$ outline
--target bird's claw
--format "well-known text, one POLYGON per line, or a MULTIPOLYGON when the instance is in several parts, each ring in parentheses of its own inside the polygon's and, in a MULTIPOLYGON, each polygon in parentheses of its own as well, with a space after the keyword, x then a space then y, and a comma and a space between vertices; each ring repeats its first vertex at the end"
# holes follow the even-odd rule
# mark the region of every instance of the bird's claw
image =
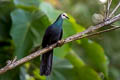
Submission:
POLYGON ((57 46, 60 47, 64 44, 64 40, 61 40, 57 42, 57 46))

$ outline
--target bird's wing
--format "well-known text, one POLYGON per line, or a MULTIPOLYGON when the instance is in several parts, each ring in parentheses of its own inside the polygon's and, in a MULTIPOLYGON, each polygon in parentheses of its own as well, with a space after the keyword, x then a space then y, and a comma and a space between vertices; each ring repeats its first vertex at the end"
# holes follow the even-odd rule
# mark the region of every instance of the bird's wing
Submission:
POLYGON ((43 48, 47 46, 50 42, 51 31, 50 28, 48 28, 45 33, 42 41, 42 46, 43 48))
POLYGON ((61 32, 59 40, 61 40, 62 39, 63 31, 61 28, 61 32))
POLYGON ((60 40, 62 38, 63 30, 61 28, 60 37, 59 37, 54 33, 55 31, 53 27, 54 26, 49 26, 51 27, 48 27, 43 38, 42 42, 42 46, 43 48, 48 46, 49 45, 56 42, 58 40, 60 40), (56 37, 58 37, 58 38, 56 41, 56 37))

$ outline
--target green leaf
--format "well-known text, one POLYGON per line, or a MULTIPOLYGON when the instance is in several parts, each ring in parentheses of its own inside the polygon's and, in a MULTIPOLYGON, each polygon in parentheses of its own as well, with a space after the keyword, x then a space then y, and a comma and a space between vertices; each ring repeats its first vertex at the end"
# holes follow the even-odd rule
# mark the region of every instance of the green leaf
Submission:
POLYGON ((68 53, 69 49, 69 45, 63 45, 62 47, 58 48, 56 48, 54 52, 55 56, 57 56, 63 58, 64 58, 64 56, 68 53))
POLYGON ((77 55, 71 48, 70 53, 67 54, 66 57, 74 66, 74 67, 79 68, 85 65, 85 64, 82 59, 80 59, 78 55, 77 55))
POLYGON ((82 66, 84 67, 79 67, 81 68, 77 69, 79 76, 80 80, 102 80, 98 74, 96 73, 98 72, 96 72, 91 68, 87 66, 82 66))
POLYGON ((54 56, 54 61, 53 59, 54 63, 53 61, 53 67, 51 75, 48 77, 47 76, 47 80, 79 80, 79 76, 76 75, 74 69, 73 71, 73 67, 66 59, 62 59, 58 57, 54 56))
POLYGON ((86 65, 85 64, 82 59, 80 59, 78 55, 72 50, 71 49, 70 53, 67 54, 66 57, 71 63, 74 67, 75 72, 76 70, 76 75, 80 77, 78 78, 81 80, 101 80, 101 79, 97 73, 97 72, 93 70, 93 69, 86 65))
POLYGON ((58 71, 57 72, 54 68, 54 70, 50 77, 48 76, 46 80, 66 80, 64 76, 58 71))
POLYGON ((20 80, 19 73, 19 68, 14 68, 16 69, 8 71, 5 73, 0 75, 0 80, 20 80))
POLYGON ((119 80, 120 78, 120 74, 119 69, 118 69, 114 67, 110 67, 110 75, 109 73, 110 77, 110 80, 119 80))
POLYGON ((79 24, 77 24, 76 20, 70 15, 69 14, 70 19, 69 22, 73 24, 72 25, 73 29, 77 32, 81 32, 85 30, 85 28, 79 24))
POLYGON ((42 12, 38 12, 34 11, 33 13, 19 9, 16 10, 11 13, 12 20, 13 22, 11 31, 11 35, 14 41, 16 49, 15 51, 15 55, 19 58, 18 59, 23 57, 23 56, 27 55, 35 43, 38 43, 39 44, 42 38, 43 32, 44 30, 50 23, 47 17, 42 12))
POLYGON ((43 11, 48 17, 51 22, 53 23, 61 12, 62 11, 59 11, 53 8, 52 5, 48 4, 50 3, 42 2, 39 7, 39 9, 43 11))
POLYGON ((40 80, 46 80, 46 77, 44 76, 40 76, 40 70, 41 69, 37 68, 33 71, 34 77, 35 79, 40 80))
POLYGON ((14 7, 12 3, 13 2, 9 2, 9 3, 2 1, 4 2, 0 2, 0 41, 3 41, 8 39, 9 37, 10 39, 9 33, 11 26, 10 12, 12 11, 14 7))
POLYGON ((108 61, 107 57, 104 52, 103 48, 98 44, 97 43, 87 39, 83 39, 82 41, 82 45, 85 51, 85 54, 87 58, 86 57, 88 64, 89 64, 95 69, 99 72, 103 72, 106 78, 108 75, 108 61))
POLYGON ((29 0, 14 0, 14 4, 19 8, 21 8, 27 10, 32 11, 38 8, 39 4, 40 4, 40 0, 35 0, 37 1, 31 0, 27 1, 29 0))

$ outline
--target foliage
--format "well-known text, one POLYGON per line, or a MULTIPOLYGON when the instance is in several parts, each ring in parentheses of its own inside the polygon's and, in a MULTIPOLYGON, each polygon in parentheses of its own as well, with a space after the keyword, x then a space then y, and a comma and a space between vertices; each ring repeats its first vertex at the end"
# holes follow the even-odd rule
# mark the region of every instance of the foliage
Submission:
MULTIPOLYGON (((92 2, 89 0, 80 0, 82 1, 76 0, 76 3, 72 0, 65 0, 61 1, 55 0, 28 0, 13 0, 8 2, 4 1, 0 1, 0 34, 0 67, 4 66, 7 60, 12 59, 13 59, 15 55, 19 59, 30 54, 30 53, 36 46, 40 46, 41 45, 41 41, 46 28, 52 23, 53 23, 59 14, 65 11, 69 13, 68 14, 70 18, 70 20, 65 20, 63 26, 64 34, 63 38, 65 38, 69 36, 85 30, 85 27, 92 24, 91 18, 94 13, 99 12, 99 14, 101 10, 103 5, 99 2, 95 0, 92 2), (62 9, 63 10, 58 10, 58 9, 62 9)), ((40 70, 39 72, 40 61, 39 57, 29 62, 25 63, 25 64, 2 75, 0 75, 0 80, 14 80, 12 79, 19 80, 118 80, 120 79, 119 74, 119 68, 115 68, 120 66, 117 62, 119 59, 118 55, 119 51, 119 45, 115 46, 120 43, 119 42, 119 38, 117 36, 119 32, 112 32, 112 33, 105 35, 105 36, 104 40, 100 41, 99 39, 87 39, 87 38, 79 40, 66 44, 60 48, 56 48, 54 52, 54 58, 52 74, 48 77, 42 76, 39 75, 40 70), (118 56, 114 55, 115 51, 110 51, 111 49, 112 48, 117 50, 117 55, 118 56), (112 37, 116 37, 115 38, 117 42, 114 44, 112 37), (111 62, 110 70, 109 68, 109 62, 111 62), (110 46, 110 42, 114 46, 112 47, 110 46), (116 63, 115 64, 112 62, 116 61, 116 63), (101 42, 105 42, 104 44, 101 42), (101 45, 103 45, 103 49, 101 45), (117 57, 117 59, 113 58, 117 57), (109 39, 110 41, 107 40, 109 39)), ((118 2, 117 1, 113 1, 113 5, 118 2)), ((115 23, 118 24, 119 26, 119 23, 115 23)))

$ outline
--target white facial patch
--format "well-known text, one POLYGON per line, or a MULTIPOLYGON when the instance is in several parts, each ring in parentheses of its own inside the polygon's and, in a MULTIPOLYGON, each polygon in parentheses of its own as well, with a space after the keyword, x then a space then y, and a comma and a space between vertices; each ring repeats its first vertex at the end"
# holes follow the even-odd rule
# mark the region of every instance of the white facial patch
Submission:
POLYGON ((65 13, 61 14, 62 19, 66 19, 67 15, 68 14, 65 13))

